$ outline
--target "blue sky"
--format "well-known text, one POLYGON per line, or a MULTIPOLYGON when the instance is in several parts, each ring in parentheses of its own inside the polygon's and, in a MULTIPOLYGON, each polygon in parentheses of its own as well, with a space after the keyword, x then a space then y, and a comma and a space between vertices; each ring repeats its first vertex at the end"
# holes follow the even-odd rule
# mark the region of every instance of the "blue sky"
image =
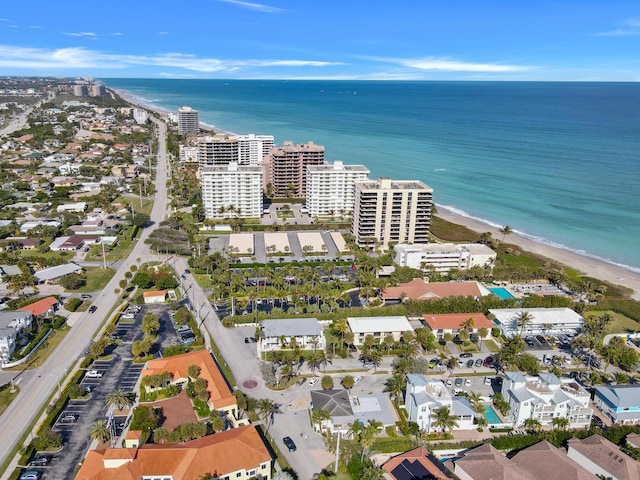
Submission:
POLYGON ((173 78, 384 79, 640 81, 640 5, 639 1, 599 0, 275 0, 262 1, 226 0, 112 0, 101 2, 64 2, 37 0, 26 2, 4 2, 0 14, 0 75, 34 75, 173 78))

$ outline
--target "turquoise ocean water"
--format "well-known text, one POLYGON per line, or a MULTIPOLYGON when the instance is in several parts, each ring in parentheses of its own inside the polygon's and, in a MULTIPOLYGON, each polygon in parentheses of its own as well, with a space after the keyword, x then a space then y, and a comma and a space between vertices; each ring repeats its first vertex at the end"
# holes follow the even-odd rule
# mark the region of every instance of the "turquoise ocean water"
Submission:
POLYGON ((437 205, 494 225, 506 225, 531 238, 609 261, 640 272, 640 84, 618 83, 479 82, 409 82, 202 80, 102 79, 106 86, 124 90, 145 104, 170 112, 185 104, 199 110, 201 121, 225 131, 274 135, 277 144, 289 139, 297 143, 311 141, 325 146, 326 161, 341 160, 349 164, 363 164, 371 170, 371 177, 387 176, 396 179, 419 179, 433 187, 437 205))

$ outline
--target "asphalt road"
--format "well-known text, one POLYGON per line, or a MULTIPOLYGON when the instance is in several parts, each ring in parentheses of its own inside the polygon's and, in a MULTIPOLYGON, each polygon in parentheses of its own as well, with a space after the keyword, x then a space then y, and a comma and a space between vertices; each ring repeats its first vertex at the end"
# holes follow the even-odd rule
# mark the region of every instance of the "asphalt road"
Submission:
POLYGON ((153 257, 144 241, 165 217, 167 206, 166 180, 167 176, 166 126, 163 122, 155 121, 158 128, 158 152, 156 174, 156 192, 154 205, 150 217, 153 224, 143 230, 129 257, 120 264, 116 273, 100 294, 94 298, 93 304, 98 310, 93 314, 86 312, 74 325, 58 347, 51 355, 45 365, 37 369, 34 373, 19 384, 21 392, 0 417, 0 463, 4 462, 16 444, 28 425, 32 424, 41 408, 43 408, 51 393, 58 388, 58 383, 63 382, 85 350, 90 341, 95 335, 106 315, 119 300, 114 292, 125 273, 140 258, 144 261, 153 257))

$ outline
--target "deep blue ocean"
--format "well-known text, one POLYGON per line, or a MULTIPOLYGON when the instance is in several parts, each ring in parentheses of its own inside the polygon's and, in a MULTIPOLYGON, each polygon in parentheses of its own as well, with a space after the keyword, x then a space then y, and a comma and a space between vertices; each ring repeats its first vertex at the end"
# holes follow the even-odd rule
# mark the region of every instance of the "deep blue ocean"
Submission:
POLYGON ((510 225, 514 230, 535 239, 604 259, 640 272, 640 84, 630 83, 342 81, 101 79, 106 86, 124 90, 145 104, 170 112, 185 104, 199 110, 201 121, 224 131, 274 135, 278 145, 288 139, 300 144, 309 141, 325 146, 326 161, 341 160, 348 164, 362 164, 371 170, 371 178, 386 176, 396 179, 420 179, 434 188, 434 198, 440 209, 448 208, 495 225, 510 225))

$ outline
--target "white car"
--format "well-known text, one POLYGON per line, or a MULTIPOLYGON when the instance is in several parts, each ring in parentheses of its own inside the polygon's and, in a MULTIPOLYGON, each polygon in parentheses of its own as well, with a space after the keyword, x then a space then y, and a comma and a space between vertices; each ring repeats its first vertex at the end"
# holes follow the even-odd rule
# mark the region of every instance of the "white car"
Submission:
POLYGON ((465 381, 465 386, 467 386, 467 387, 471 386, 471 382, 472 383, 470 378, 466 378, 465 381))
POLYGON ((312 378, 309 382, 309 386, 313 387, 318 381, 318 379, 316 378, 312 378))
POLYGON ((453 381, 450 377, 449 379, 447 379, 446 383, 447 387, 451 387, 453 385, 453 381))
POLYGON ((354 386, 359 385, 357 384, 361 381, 362 377, 358 376, 355 376, 354 379, 354 386))
POLYGON ((484 382, 485 385, 491 385, 492 381, 491 383, 491 378, 489 377, 485 377, 484 382))
POLYGON ((101 378, 103 375, 103 373, 97 370, 88 370, 85 376, 88 378, 101 378))

